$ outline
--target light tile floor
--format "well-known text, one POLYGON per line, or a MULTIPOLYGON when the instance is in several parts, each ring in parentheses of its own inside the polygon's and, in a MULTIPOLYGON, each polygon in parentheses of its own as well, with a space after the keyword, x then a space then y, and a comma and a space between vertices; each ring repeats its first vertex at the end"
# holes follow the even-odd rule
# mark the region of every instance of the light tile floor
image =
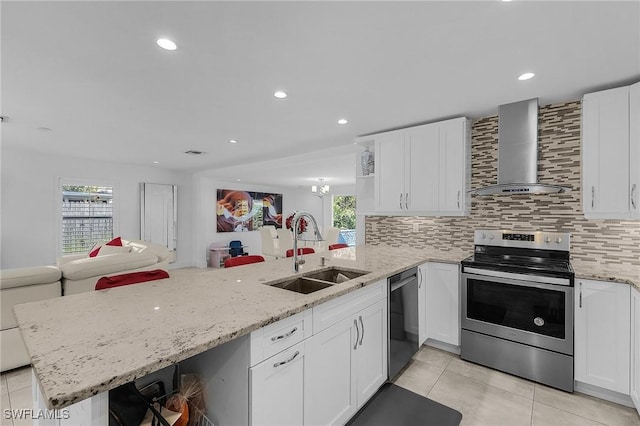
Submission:
POLYGON ((433 348, 424 346, 415 356, 410 364, 395 381, 396 384, 459 411, 463 414, 461 425, 492 426, 504 425, 509 426, 578 426, 604 425, 615 426, 640 426, 640 417, 634 409, 630 408, 578 393, 571 394, 461 360, 459 356, 433 348))
MULTIPOLYGON (((396 380, 396 384, 461 412, 463 416, 461 425, 492 426, 603 426, 640 426, 640 417, 634 409, 615 404, 578 393, 570 394, 461 360, 458 356, 430 347, 423 347, 416 355, 411 363, 396 380)), ((0 426, 16 426, 31 425, 30 421, 5 418, 5 409, 31 408, 31 369, 27 367, 0 375, 2 416, 0 426)))

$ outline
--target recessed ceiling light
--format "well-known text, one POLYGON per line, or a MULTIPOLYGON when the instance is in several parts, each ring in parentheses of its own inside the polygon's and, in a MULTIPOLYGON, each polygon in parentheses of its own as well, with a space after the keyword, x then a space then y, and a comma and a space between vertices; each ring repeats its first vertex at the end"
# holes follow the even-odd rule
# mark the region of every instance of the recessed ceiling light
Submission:
POLYGON ((161 39, 156 40, 157 45, 163 49, 172 51, 177 49, 177 45, 171 40, 163 38, 159 38, 161 39))
POLYGON ((241 181, 241 179, 237 178, 236 181, 241 181))
POLYGON ((287 97, 287 94, 283 91, 276 91, 274 94, 275 97, 279 99, 283 99, 287 97))
POLYGON ((347 124, 348 122, 348 120, 343 118, 342 118, 338 120, 338 123, 341 124, 347 124))
POLYGON ((518 77, 518 80, 522 81, 530 79, 534 77, 535 75, 534 73, 528 72, 523 74, 518 77))
POLYGON ((509 2, 512 0, 501 0, 504 2, 509 2))
POLYGON ((153 161, 153 164, 159 164, 159 162, 157 161, 153 161))
POLYGON ((230 142, 228 143, 235 144, 238 142, 238 141, 234 139, 232 139, 228 141, 230 142))

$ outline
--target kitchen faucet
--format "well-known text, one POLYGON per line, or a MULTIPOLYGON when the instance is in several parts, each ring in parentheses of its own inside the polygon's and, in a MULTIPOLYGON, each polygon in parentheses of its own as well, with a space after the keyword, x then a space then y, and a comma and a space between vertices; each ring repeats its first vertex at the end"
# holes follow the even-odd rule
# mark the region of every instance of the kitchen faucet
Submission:
POLYGON ((314 230, 314 234, 317 241, 324 241, 318 227, 315 219, 310 213, 302 211, 296 211, 292 220, 293 242, 293 269, 296 274, 299 270, 299 265, 305 262, 301 255, 298 259, 298 249, 297 245, 298 237, 299 223, 302 217, 307 217, 312 223, 314 230))

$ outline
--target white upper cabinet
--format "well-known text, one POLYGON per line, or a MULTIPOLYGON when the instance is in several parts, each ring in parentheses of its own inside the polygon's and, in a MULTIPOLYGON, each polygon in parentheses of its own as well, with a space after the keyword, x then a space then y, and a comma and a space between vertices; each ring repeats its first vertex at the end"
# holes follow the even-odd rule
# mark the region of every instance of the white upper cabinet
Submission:
POLYGON ((375 184, 375 213, 382 214, 461 215, 466 213, 468 203, 466 192, 469 185, 470 173, 470 131, 469 122, 465 117, 403 129, 370 136, 375 140, 376 163, 375 184))
POLYGON ((640 218, 639 194, 640 174, 640 113, 639 84, 584 95, 582 104, 583 118, 582 125, 583 197, 583 209, 586 218, 603 219, 621 219, 640 218))
POLYGON ((376 191, 378 195, 377 202, 377 211, 395 212, 399 212, 408 210, 408 205, 405 201, 405 181, 408 176, 407 171, 405 135, 402 131, 382 133, 376 137, 376 150, 377 156, 375 166, 376 170, 375 177, 376 191))
POLYGON ((631 219, 640 219, 640 82, 630 86, 629 105, 630 129, 629 127, 630 145, 630 215, 631 219))

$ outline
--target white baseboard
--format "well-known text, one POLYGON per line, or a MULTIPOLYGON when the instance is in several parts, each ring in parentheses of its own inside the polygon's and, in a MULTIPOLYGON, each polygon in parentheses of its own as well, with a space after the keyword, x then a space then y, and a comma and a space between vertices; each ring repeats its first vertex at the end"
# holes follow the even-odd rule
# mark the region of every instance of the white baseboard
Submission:
POLYGON ((624 394, 581 382, 575 381, 574 389, 575 391, 599 398, 608 401, 629 407, 634 408, 634 405, 629 395, 624 394))

